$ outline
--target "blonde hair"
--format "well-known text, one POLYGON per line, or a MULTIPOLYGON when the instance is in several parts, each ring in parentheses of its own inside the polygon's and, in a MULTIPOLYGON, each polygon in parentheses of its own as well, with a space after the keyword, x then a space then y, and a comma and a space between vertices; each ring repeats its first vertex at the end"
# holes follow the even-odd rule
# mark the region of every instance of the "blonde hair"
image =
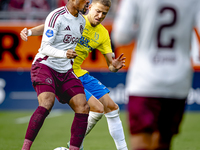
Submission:
POLYGON ((92 3, 100 3, 104 5, 105 6, 111 7, 111 0, 92 0, 92 3))

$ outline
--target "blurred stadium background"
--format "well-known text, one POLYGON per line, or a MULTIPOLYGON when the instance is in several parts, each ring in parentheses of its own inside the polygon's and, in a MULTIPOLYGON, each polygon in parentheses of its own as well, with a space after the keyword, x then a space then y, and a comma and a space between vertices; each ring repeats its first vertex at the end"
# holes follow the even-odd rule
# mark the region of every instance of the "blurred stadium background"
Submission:
MULTIPOLYGON (((25 42, 20 39, 20 31, 25 27, 30 28, 40 24, 44 23, 45 18, 50 11, 65 4, 67 0, 0 0, 0 136, 0 149, 20 149, 21 144, 18 148, 14 146, 10 147, 13 140, 20 134, 20 145, 22 142, 27 124, 23 125, 22 133, 18 134, 14 127, 18 126, 13 121, 9 121, 8 118, 14 119, 31 115, 32 111, 36 109, 38 104, 36 94, 32 86, 30 78, 30 69, 32 61, 40 46, 41 37, 33 37, 29 38, 28 42, 25 42), (8 134, 8 125, 10 125, 13 124, 10 128, 14 128, 14 131, 12 131, 8 134), (9 134, 11 137, 14 133, 12 140, 7 137, 9 134), (6 144, 8 148, 4 148, 6 144)), ((125 67, 117 73, 110 73, 105 62, 103 55, 101 55, 99 51, 95 50, 91 53, 81 67, 90 71, 90 74, 97 78, 110 89, 110 96, 119 105, 122 112, 122 119, 124 126, 126 135, 128 136, 128 132, 126 118, 126 108, 127 100, 125 97, 125 85, 126 75, 129 65, 131 57, 131 54, 135 45, 134 41, 128 45, 116 48, 113 44, 113 50, 117 58, 122 52, 126 58, 126 67, 125 67)), ((200 37, 196 29, 194 29, 193 38, 191 49, 194 51, 191 53, 194 71, 193 85, 188 96, 186 110, 188 118, 185 120, 182 128, 187 130, 191 129, 196 130, 190 132, 200 133, 195 131, 200 131, 190 123, 195 123, 200 114, 198 112, 200 109, 200 64, 199 58, 200 42, 200 37)), ((120 0, 112 0, 112 6, 106 18, 102 24, 106 27, 110 34, 112 33, 112 23, 120 0)), ((180 138, 174 143, 182 145, 181 140, 189 142, 187 138, 195 140, 198 137, 194 134, 189 138, 187 133, 184 138, 185 131, 180 138)), ((114 144, 108 132, 106 123, 104 123, 104 127, 106 127, 105 135, 102 135, 103 138, 108 135, 110 139, 103 141, 112 144, 108 150, 115 149, 114 144)), ((70 111, 69 106, 60 104, 56 101, 53 110, 61 109, 70 111)), ((91 136, 99 133, 97 128, 91 136)), ((43 148, 36 147, 35 149, 45 149, 44 145, 43 148)), ((53 136, 47 134, 45 138, 53 136)), ((71 120, 68 128, 70 129, 71 120)), ((88 149, 93 149, 95 148, 88 147, 88 149)), ((61 124, 59 123, 54 123, 56 128, 56 124, 61 124)), ((104 148, 100 146, 99 150, 104 148)), ((64 118, 60 118, 60 120, 64 120, 64 118)), ((105 117, 104 120, 100 122, 105 122, 105 117)), ((58 136, 60 134, 54 133, 58 136)), ((183 150, 184 148, 179 149, 183 150)))

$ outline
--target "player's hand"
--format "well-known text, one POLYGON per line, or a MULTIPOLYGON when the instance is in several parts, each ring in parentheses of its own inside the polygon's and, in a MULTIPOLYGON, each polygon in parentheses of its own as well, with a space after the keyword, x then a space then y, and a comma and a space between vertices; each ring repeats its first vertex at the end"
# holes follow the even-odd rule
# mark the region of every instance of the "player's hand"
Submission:
POLYGON ((66 55, 68 59, 73 59, 77 57, 78 56, 74 50, 72 49, 68 49, 66 55))
POLYGON ((122 53, 118 58, 114 59, 113 58, 112 64, 114 68, 118 70, 122 68, 123 67, 125 67, 125 59, 127 58, 122 56, 125 54, 122 53))
POLYGON ((25 41, 29 40, 28 39, 28 30, 29 29, 25 28, 21 31, 20 35, 21 39, 25 41))

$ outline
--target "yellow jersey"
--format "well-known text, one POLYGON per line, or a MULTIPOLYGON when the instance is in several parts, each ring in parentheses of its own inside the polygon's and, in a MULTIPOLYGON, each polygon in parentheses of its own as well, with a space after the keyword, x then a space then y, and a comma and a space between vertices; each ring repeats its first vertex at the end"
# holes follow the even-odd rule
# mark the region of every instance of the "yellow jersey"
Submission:
POLYGON ((75 50, 78 55, 74 60, 73 67, 74 72, 78 77, 82 76, 87 73, 88 73, 88 71, 81 68, 81 65, 83 62, 88 56, 90 51, 97 49, 103 54, 112 53, 112 51, 110 39, 109 34, 106 28, 101 24, 98 25, 94 27, 92 27, 88 19, 87 20, 87 16, 84 16, 84 17, 86 21, 85 27, 81 38, 80 38, 75 50))

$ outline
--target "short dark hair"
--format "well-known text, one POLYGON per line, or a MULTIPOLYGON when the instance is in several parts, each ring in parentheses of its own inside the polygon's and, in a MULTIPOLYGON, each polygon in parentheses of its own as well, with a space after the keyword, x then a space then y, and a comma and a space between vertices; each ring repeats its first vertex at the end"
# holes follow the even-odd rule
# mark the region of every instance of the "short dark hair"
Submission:
POLYGON ((100 3, 104 5, 105 6, 111 7, 111 0, 92 0, 92 3, 100 3))

